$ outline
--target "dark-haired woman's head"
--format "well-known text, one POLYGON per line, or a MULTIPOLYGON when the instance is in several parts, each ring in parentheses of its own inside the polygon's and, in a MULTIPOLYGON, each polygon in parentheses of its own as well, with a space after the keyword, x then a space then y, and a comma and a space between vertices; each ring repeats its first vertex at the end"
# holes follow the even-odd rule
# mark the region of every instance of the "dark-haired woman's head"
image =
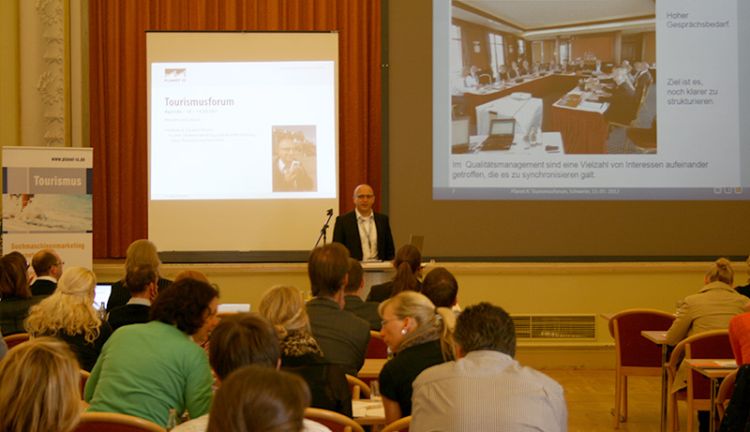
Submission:
POLYGON ((216 393, 209 418, 208 432, 298 432, 303 430, 304 411, 310 402, 310 394, 306 384, 299 376, 265 367, 251 365, 232 372, 216 393))
POLYGON ((418 290, 419 286, 418 276, 421 270, 421 254, 418 248, 410 244, 407 244, 398 249, 394 261, 394 266, 396 269, 396 274, 393 281, 393 285, 392 296, 400 292, 410 290, 418 290))
POLYGON ((14 251, 5 255, 0 258, 0 298, 7 298, 16 297, 27 298, 31 297, 31 293, 28 282, 27 270, 28 264, 24 256, 20 252, 14 251))
POLYGON ((156 320, 173 325, 185 333, 192 336, 198 342, 205 340, 209 332, 218 323, 216 318, 218 303, 218 293, 216 289, 206 282, 188 278, 173 283, 168 287, 160 292, 151 308, 150 316, 152 320, 156 320))

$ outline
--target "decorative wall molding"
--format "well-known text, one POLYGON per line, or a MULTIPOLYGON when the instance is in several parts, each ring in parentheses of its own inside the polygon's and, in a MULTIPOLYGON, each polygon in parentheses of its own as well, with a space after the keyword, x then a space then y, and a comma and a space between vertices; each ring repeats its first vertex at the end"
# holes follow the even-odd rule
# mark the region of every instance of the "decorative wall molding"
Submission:
POLYGON ((37 0, 36 11, 41 24, 42 62, 42 69, 37 79, 36 89, 43 108, 43 146, 66 146, 66 102, 65 98, 66 72, 66 55, 65 0, 37 0))

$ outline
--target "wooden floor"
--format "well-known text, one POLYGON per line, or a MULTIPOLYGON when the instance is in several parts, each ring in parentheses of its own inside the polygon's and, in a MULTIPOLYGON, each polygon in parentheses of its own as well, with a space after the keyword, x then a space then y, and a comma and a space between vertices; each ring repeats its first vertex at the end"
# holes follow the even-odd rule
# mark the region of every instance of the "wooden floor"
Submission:
MULTIPOLYGON (((613 421, 612 410, 614 406, 614 370, 543 370, 542 371, 557 381, 564 387, 568 406, 569 432, 593 432, 613 430, 613 421)), ((630 377, 628 389, 628 420, 620 425, 620 431, 655 432, 659 431, 660 417, 660 377, 630 377)), ((680 431, 686 431, 684 402, 679 404, 680 424, 680 431)))

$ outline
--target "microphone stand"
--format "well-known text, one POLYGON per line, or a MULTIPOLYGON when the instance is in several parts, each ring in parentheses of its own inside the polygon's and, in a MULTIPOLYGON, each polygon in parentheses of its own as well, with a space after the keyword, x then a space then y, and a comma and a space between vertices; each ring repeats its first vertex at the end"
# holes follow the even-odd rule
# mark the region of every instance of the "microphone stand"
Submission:
POLYGON ((314 248, 318 247, 322 238, 323 241, 323 245, 327 244, 327 230, 329 227, 329 223, 332 217, 333 213, 333 209, 328 209, 326 213, 328 217, 327 218, 324 224, 321 229, 320 234, 315 244, 314 248))

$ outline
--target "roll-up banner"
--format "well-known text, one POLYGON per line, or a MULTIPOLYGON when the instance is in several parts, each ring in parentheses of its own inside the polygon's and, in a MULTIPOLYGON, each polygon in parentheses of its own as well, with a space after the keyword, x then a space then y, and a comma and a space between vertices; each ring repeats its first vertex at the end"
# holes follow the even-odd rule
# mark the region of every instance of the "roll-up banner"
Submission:
POLYGON ((36 251, 45 248, 55 249, 67 266, 81 266, 92 269, 92 195, 93 191, 92 176, 93 153, 91 148, 45 147, 3 147, 2 154, 3 193, 2 200, 2 244, 3 254, 18 250, 29 260, 36 251))

